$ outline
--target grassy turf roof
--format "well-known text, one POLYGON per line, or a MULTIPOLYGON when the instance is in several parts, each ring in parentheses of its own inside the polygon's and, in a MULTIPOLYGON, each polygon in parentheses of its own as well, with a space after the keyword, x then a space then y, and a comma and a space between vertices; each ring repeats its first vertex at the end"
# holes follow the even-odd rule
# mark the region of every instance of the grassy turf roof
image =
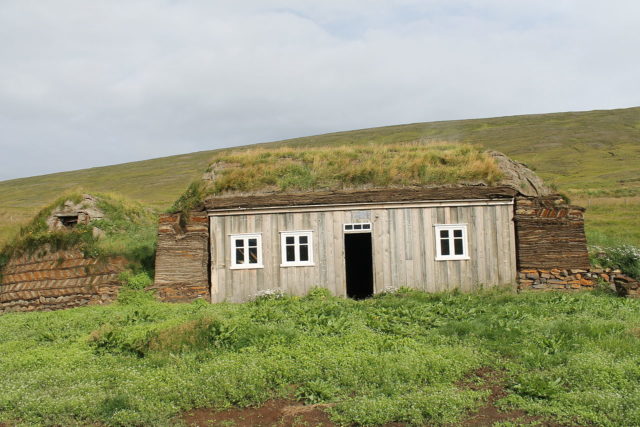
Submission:
POLYGON ((193 183, 172 208, 176 211, 188 209, 208 197, 229 194, 256 194, 278 192, 297 192, 331 190, 469 184, 496 185, 504 175, 492 156, 474 145, 444 142, 417 142, 386 144, 357 144, 335 147, 294 147, 241 149, 222 152, 213 157, 206 175, 208 182, 201 181, 193 183))
POLYGON ((104 213, 104 218, 91 221, 88 225, 79 224, 72 229, 50 230, 46 221, 53 212, 63 207, 68 200, 76 204, 83 202, 83 193, 72 192, 64 195, 43 209, 26 225, 22 227, 17 235, 0 250, 0 272, 12 256, 70 249, 78 249, 84 252, 86 256, 98 257, 107 256, 123 256, 133 263, 149 269, 153 265, 156 224, 156 214, 138 203, 113 194, 93 194, 97 200, 96 207, 104 213), (100 236, 94 233, 94 226, 102 231, 104 235, 100 236))

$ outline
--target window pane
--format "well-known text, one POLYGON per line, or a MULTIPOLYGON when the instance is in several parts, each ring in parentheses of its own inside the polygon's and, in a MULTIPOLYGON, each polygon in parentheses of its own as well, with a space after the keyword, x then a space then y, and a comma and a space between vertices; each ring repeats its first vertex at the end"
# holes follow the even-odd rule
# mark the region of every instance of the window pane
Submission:
POLYGON ((448 238, 449 236, 449 231, 447 230, 440 230, 440 237, 443 238, 448 238))
POLYGON ((306 236, 302 235, 304 236, 299 236, 299 243, 302 244, 307 244, 308 242, 308 236, 306 236))
POLYGON ((250 247, 249 250, 249 263, 252 264, 257 264, 258 262, 258 256, 257 247, 250 247))
POLYGON ((353 229, 353 225, 349 224, 347 225, 345 225, 345 230, 351 230, 353 229))
POLYGON ((243 248, 240 248, 236 249, 236 264, 244 264, 244 250, 243 248))
POLYGON ((253 247, 257 247, 257 239, 253 238, 254 239, 249 239, 248 241, 248 245, 253 247))
POLYGON ((286 261, 290 262, 294 262, 295 260, 295 246, 286 246, 286 261))
POLYGON ((236 248, 240 248, 244 246, 244 240, 240 239, 236 239, 238 240, 235 240, 235 246, 236 248))
POLYGON ((308 245, 301 245, 299 249, 300 251, 300 261, 309 261, 309 252, 308 245))
POLYGON ((363 229, 369 229, 371 228, 371 224, 363 224, 363 229))
POLYGON ((440 241, 441 249, 441 255, 446 256, 450 255, 450 247, 449 240, 447 239, 443 239, 440 241))
POLYGON ((455 239, 454 240, 454 247, 455 255, 463 255, 463 239, 461 238, 457 238, 455 239))
POLYGON ((460 229, 455 229, 457 230, 453 230, 453 236, 456 237, 461 238, 462 236, 462 230, 460 229))
POLYGON ((362 229, 362 225, 360 224, 355 224, 354 227, 354 229, 362 229))
POLYGON ((294 244, 295 240, 294 241, 294 236, 286 236, 285 240, 286 244, 294 244))

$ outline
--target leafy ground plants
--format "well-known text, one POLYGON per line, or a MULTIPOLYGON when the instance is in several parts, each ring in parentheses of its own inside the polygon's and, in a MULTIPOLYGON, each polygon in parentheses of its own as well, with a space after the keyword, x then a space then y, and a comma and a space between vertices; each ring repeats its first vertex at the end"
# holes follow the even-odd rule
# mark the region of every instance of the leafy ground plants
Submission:
POLYGON ((107 425, 175 425, 177 415, 191 408, 257 405, 271 398, 293 397, 309 403, 327 403, 334 423, 372 425, 396 421, 412 424, 454 424, 487 399, 487 391, 461 386, 469 374, 484 366, 503 372, 508 393, 497 404, 569 424, 640 425, 640 366, 637 355, 640 351, 640 301, 593 294, 515 294, 497 291, 474 294, 429 294, 402 290, 357 302, 314 292, 307 297, 262 297, 245 304, 161 304, 146 298, 129 298, 110 306, 86 307, 60 312, 0 315, 0 421, 52 425, 103 423, 107 425))

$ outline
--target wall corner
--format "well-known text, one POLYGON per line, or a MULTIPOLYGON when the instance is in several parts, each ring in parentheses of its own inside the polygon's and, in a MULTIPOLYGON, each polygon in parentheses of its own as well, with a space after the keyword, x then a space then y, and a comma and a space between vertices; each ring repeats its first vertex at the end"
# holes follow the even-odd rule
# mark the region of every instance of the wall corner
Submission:
POLYGON ((189 302, 200 298, 211 302, 210 290, 209 251, 209 221, 207 212, 190 212, 186 218, 179 213, 161 215, 159 219, 155 277, 154 284, 147 289, 155 290, 157 299, 167 302, 189 302))

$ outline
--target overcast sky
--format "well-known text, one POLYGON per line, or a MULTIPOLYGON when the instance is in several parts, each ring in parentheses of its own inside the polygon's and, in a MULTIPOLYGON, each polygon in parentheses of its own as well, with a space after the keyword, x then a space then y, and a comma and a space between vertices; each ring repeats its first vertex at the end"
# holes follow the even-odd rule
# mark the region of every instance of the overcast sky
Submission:
POLYGON ((640 106, 640 1, 624 1, 554 0, 398 0, 247 1, 177 0, 0 0, 0 180, 341 130, 424 121, 577 110, 640 106))

